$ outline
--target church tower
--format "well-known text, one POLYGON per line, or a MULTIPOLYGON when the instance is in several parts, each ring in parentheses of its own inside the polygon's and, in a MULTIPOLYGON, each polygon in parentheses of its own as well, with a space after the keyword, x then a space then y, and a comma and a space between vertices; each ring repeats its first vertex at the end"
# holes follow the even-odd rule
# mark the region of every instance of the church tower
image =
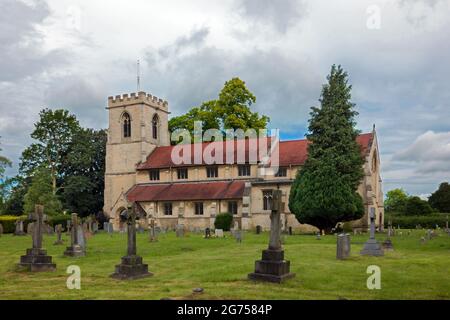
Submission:
POLYGON ((168 102, 144 92, 138 92, 130 95, 126 94, 108 98, 109 124, 106 152, 105 186, 104 195, 104 212, 112 219, 117 218, 118 214, 126 207, 125 193, 136 184, 136 167, 140 162, 144 162, 149 154, 158 146, 166 146, 170 144, 168 125, 168 102))

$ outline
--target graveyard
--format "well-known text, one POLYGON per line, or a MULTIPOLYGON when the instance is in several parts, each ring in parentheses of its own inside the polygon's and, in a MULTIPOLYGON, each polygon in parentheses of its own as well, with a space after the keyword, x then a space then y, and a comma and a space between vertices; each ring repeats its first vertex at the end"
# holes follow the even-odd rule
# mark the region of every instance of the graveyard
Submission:
MULTIPOLYGON (((261 258, 261 252, 267 248, 269 232, 257 234, 253 231, 245 232, 240 243, 228 232, 224 232, 224 237, 204 238, 204 233, 187 231, 179 238, 174 230, 158 234, 158 241, 149 241, 149 232, 136 233, 137 253, 147 265, 151 276, 127 281, 111 278, 116 266, 127 253, 127 233, 109 233, 101 231, 87 238, 85 256, 75 257, 64 255, 64 251, 71 243, 71 233, 62 233, 63 245, 54 245, 58 235, 43 235, 43 247, 56 265, 56 272, 27 272, 17 268, 18 261, 32 243, 31 236, 16 236, 4 233, 0 238, 0 299, 177 299, 299 299, 303 300, 322 299, 336 300, 341 299, 450 299, 450 236, 442 230, 435 230, 436 236, 429 238, 426 230, 397 230, 391 239, 394 250, 385 251, 383 256, 365 256, 360 254, 369 233, 351 235, 351 255, 345 260, 336 259, 336 235, 326 235, 319 238, 310 234, 281 235, 285 259, 290 261, 290 272, 296 276, 281 283, 256 282, 248 279, 248 274, 255 270, 255 262, 261 258), (81 270, 81 290, 70 290, 66 287, 67 267, 73 265, 79 266, 81 270), (378 265, 381 270, 381 290, 369 290, 366 285, 368 275, 366 271, 369 265, 378 265), (192 292, 196 288, 203 288, 203 293, 192 292)), ((386 234, 376 233, 376 239, 380 243, 386 240, 386 234)))

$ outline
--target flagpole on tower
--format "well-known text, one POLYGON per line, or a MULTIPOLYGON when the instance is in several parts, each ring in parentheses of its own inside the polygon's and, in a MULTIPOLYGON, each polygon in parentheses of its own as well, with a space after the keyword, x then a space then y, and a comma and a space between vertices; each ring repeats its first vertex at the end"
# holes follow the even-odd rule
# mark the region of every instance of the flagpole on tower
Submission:
POLYGON ((137 63, 137 92, 140 92, 140 61, 138 58, 137 63))

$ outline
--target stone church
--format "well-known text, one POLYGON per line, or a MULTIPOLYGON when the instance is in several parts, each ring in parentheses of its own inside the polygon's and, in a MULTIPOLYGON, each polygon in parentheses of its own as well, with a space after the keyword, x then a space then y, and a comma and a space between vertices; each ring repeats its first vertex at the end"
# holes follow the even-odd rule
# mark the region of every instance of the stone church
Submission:
MULTIPOLYGON (((279 141, 279 169, 276 174, 262 175, 259 169, 259 162, 215 164, 174 164, 171 155, 174 147, 170 145, 170 136, 168 128, 169 107, 167 102, 144 92, 108 97, 109 124, 107 145, 104 199, 104 212, 108 215, 116 230, 121 227, 120 214, 132 200, 138 202, 147 215, 144 224, 153 218, 160 227, 173 228, 178 224, 183 224, 187 229, 213 227, 216 214, 225 212, 233 214, 235 220, 243 230, 253 229, 258 225, 267 230, 270 226, 270 191, 275 188, 282 189, 283 199, 282 225, 284 229, 291 227, 295 230, 312 228, 309 226, 300 224, 289 210, 288 203, 290 188, 297 171, 301 169, 307 157, 307 140, 279 141)), ((382 183, 380 175, 380 161, 375 127, 373 132, 359 135, 357 139, 365 159, 364 170, 365 175, 358 190, 363 199, 366 213, 362 219, 353 222, 353 226, 364 228, 368 225, 368 213, 371 208, 376 209, 376 224, 381 227, 384 222, 382 183)), ((208 143, 203 143, 200 148, 204 149, 208 143)), ((244 148, 250 148, 248 142, 244 148)))

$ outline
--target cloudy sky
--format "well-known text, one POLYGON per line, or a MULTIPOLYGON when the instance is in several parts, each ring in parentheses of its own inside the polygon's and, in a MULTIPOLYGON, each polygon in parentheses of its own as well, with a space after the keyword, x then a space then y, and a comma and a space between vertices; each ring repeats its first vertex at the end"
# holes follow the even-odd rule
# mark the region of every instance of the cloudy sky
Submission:
POLYGON ((338 1, 266 0, 163 0, 106 0, 0 0, 0 41, 0 132, 2 153, 14 161, 14 167, 8 170, 9 175, 15 175, 21 152, 31 141, 29 136, 42 107, 65 108, 76 114, 83 126, 107 128, 106 96, 136 91, 136 59, 141 61, 141 89, 168 100, 172 115, 178 115, 201 102, 215 97, 227 79, 237 76, 244 80, 257 98, 256 110, 271 117, 270 128, 281 128, 281 136, 287 139, 302 138, 306 130, 309 108, 317 103, 322 85, 332 64, 340 64, 348 71, 353 88, 353 99, 359 111, 358 127, 368 133, 375 122, 379 138, 385 192, 399 186, 412 194, 425 195, 435 190, 440 182, 450 178, 450 0, 342 0, 338 1))

